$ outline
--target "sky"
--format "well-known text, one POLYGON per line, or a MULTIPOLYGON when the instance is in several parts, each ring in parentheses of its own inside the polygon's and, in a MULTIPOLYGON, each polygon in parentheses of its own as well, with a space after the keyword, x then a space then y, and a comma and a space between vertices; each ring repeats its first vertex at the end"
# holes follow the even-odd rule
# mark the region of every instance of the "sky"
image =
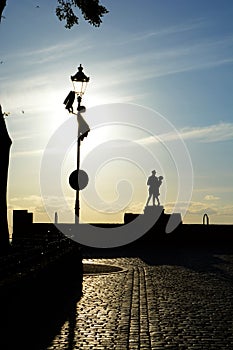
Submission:
POLYGON ((209 214, 210 224, 233 224, 233 95, 233 2, 229 0, 186 1, 182 0, 133 0, 102 0, 109 11, 99 28, 92 27, 80 17, 80 25, 68 30, 55 16, 56 1, 36 0, 23 0, 19 2, 8 0, 0 28, 0 102, 5 112, 10 113, 5 119, 12 141, 8 187, 8 201, 10 226, 13 209, 27 209, 33 212, 35 222, 52 221, 56 210, 61 222, 72 222, 75 193, 68 185, 69 174, 75 169, 77 120, 65 110, 63 102, 72 87, 70 76, 74 74, 81 63, 90 79, 83 101, 87 109, 84 116, 91 130, 81 147, 81 166, 89 175, 89 185, 82 191, 81 208, 81 219, 88 222, 120 222, 124 211, 142 213, 147 197, 146 179, 154 168, 164 179, 159 192, 166 213, 182 212, 184 223, 201 223, 204 213, 209 214), (56 150, 56 156, 48 149, 52 145, 56 150), (58 162, 61 166, 55 171, 58 162))

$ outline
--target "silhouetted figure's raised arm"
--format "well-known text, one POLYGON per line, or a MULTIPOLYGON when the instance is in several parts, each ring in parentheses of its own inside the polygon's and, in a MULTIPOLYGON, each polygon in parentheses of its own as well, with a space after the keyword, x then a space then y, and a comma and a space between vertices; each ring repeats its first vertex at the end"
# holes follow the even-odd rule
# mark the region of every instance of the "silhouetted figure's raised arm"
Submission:
POLYGON ((0 252, 6 252, 9 247, 9 235, 7 217, 7 183, 8 173, 9 157, 9 153, 10 147, 12 142, 9 136, 5 123, 4 116, 0 105, 0 252))

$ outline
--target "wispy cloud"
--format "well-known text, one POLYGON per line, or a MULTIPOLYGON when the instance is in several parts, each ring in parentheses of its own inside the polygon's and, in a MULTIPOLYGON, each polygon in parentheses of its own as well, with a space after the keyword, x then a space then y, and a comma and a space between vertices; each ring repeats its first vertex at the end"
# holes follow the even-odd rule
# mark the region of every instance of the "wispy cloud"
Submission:
POLYGON ((166 27, 157 30, 153 30, 145 32, 134 34, 125 39, 121 39, 121 40, 115 42, 116 45, 119 45, 132 44, 133 41, 142 41, 153 38, 163 38, 163 37, 172 35, 180 33, 185 33, 191 31, 192 31, 205 27, 207 24, 206 20, 202 18, 198 18, 198 19, 179 24, 166 27))
POLYGON ((180 140, 180 139, 187 140, 195 140, 199 142, 209 143, 213 142, 226 141, 233 140, 233 123, 221 123, 202 127, 186 127, 176 131, 163 134, 156 138, 152 136, 136 141, 141 144, 151 144, 161 142, 166 142, 180 140))
POLYGON ((11 157, 15 157, 14 158, 18 157, 22 158, 23 157, 30 157, 41 156, 43 154, 44 150, 45 149, 39 149, 37 150, 22 151, 18 151, 12 152, 11 157))
MULTIPOLYGON (((40 212, 44 212, 48 209, 52 212, 59 210, 59 212, 66 212, 67 210, 64 206, 64 198, 56 196, 43 197, 38 195, 27 195, 29 196, 25 196, 13 197, 9 199, 9 205, 11 208, 18 209, 28 209, 29 211, 40 212), (46 209, 45 208, 44 203, 46 203, 46 209)), ((66 196, 65 201, 72 207, 74 199, 73 197, 66 196)))
POLYGON ((231 219, 232 217, 233 219, 233 205, 231 204, 225 204, 225 205, 221 203, 217 200, 216 201, 215 196, 213 196, 214 199, 206 201, 205 199, 202 203, 202 201, 192 201, 188 203, 186 202, 181 202, 177 203, 173 202, 167 202, 165 205, 166 211, 167 213, 172 212, 175 205, 178 211, 182 212, 184 208, 188 208, 186 214, 191 220, 195 218, 200 217, 200 222, 202 222, 202 218, 204 214, 211 215, 211 220, 212 222, 216 220, 218 222, 223 217, 228 217, 227 222, 230 223, 231 219))
POLYGON ((221 198, 213 195, 206 195, 204 198, 204 200, 211 201, 215 201, 220 199, 221 198))
MULTIPOLYGON (((208 193, 212 192, 216 193, 220 195, 228 193, 232 193, 233 191, 233 187, 225 186, 217 186, 213 187, 203 187, 205 188, 199 187, 194 189, 194 192, 197 193, 208 193)), ((207 175, 206 178, 209 178, 209 175, 207 175)), ((198 176, 195 177, 198 178, 198 176)))
POLYGON ((233 138, 233 124, 231 123, 218 123, 220 124, 216 124, 208 126, 203 127, 191 128, 187 128, 181 129, 180 133, 182 138, 185 139, 195 139, 200 141, 201 142, 212 142, 225 141, 232 140, 233 138))
POLYGON ((45 46, 31 48, 31 47, 25 50, 25 47, 23 50, 19 49, 18 51, 9 54, 4 57, 6 61, 14 59, 15 60, 23 60, 25 64, 32 63, 36 63, 41 64, 52 61, 59 61, 62 57, 67 58, 67 52, 70 54, 77 52, 77 46, 79 49, 79 53, 88 51, 94 46, 90 43, 83 37, 78 37, 77 39, 62 41, 58 43, 45 46))
MULTIPOLYGON (((127 52, 122 56, 117 55, 117 58, 103 62, 102 66, 104 70, 109 72, 109 76, 106 82, 102 82, 103 86, 123 84, 127 78, 127 82, 137 82, 159 77, 186 72, 212 68, 233 63, 232 50, 233 36, 227 36, 216 40, 212 40, 204 38, 190 43, 190 41, 185 41, 181 44, 174 43, 164 47, 155 47, 151 44, 151 48, 138 50, 138 46, 135 47, 135 52, 133 53, 127 54, 127 52)), ((102 74, 100 69, 98 74, 102 74)))
MULTIPOLYGON (((222 216, 233 216, 233 205, 224 205, 218 204, 218 201, 214 200, 212 203, 211 201, 205 202, 192 201, 189 203, 185 202, 181 202, 177 204, 176 203, 176 208, 181 211, 182 211, 182 209, 188 205, 188 209, 186 215, 203 216, 206 212, 208 215, 212 215, 217 217, 222 216)), ((165 208, 166 206, 166 212, 172 212, 172 210, 175 204, 174 202, 168 202, 170 203, 166 203, 165 208)))

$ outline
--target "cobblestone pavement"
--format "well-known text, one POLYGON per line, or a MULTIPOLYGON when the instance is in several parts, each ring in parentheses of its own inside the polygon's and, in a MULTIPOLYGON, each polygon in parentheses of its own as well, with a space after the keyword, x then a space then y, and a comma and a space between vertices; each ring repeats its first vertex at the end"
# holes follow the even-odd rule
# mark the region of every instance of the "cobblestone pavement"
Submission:
POLYGON ((134 258, 104 259, 88 259, 83 262, 104 263, 123 266, 125 270, 119 273, 92 275, 84 276, 83 289, 83 296, 74 308, 73 312, 70 317, 53 340, 47 350, 84 349, 148 350, 177 349, 203 350, 216 349, 233 349, 233 254, 177 254, 166 259, 161 255, 152 259, 134 258))

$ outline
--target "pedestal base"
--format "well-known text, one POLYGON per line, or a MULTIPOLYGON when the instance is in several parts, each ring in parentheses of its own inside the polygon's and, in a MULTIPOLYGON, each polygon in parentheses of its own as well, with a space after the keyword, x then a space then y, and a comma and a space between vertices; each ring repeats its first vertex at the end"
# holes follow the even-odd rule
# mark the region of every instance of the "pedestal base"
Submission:
POLYGON ((167 233, 173 232, 176 228, 182 224, 182 219, 180 213, 165 214, 165 208, 161 205, 157 205, 153 206, 145 206, 143 214, 125 213, 124 218, 124 223, 127 224, 135 220, 139 215, 145 223, 145 227, 149 227, 147 231, 140 239, 146 241, 151 241, 165 237, 167 233))
POLYGON ((158 206, 145 206, 144 211, 144 215, 149 215, 155 217, 157 217, 164 213, 164 207, 160 205, 156 205, 158 206))

